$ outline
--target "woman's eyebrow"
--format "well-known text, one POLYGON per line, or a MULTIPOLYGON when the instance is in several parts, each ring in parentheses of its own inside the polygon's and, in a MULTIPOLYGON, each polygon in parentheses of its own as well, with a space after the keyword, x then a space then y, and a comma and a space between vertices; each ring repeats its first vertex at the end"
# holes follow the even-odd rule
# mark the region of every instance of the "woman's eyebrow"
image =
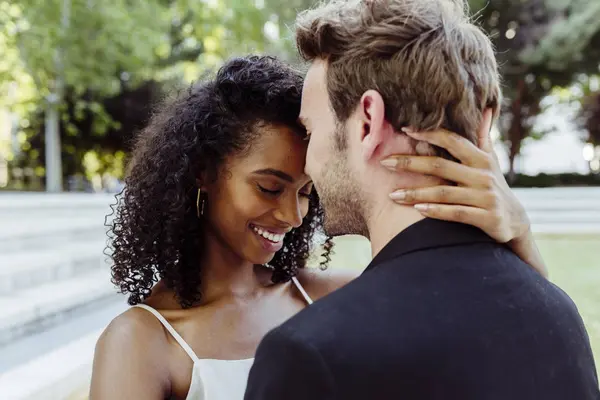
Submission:
POLYGON ((263 175, 268 175, 275 176, 290 183, 294 183, 294 181, 293 177, 283 171, 271 168, 267 168, 265 169, 261 169, 253 172, 256 174, 263 175))

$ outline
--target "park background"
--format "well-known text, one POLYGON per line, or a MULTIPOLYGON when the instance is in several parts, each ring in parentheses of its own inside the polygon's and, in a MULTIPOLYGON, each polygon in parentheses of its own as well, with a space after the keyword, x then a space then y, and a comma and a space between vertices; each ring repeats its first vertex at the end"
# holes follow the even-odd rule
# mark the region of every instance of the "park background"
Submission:
MULTIPOLYGON (((154 105, 162 96, 212 74, 227 57, 252 53, 272 54, 298 65, 292 34, 295 15, 315 3, 310 0, 8 0, 0 0, 0 398, 5 399, 84 399, 88 388, 94 344, 103 327, 127 306, 109 282, 109 264, 103 252, 106 241, 104 222, 115 193, 122 188, 122 179, 132 138, 146 122, 154 105)), ((600 356, 600 0, 470 0, 472 16, 492 38, 503 75, 504 111, 493 131, 496 148, 508 180, 527 209, 540 247, 549 268, 551 278, 575 300, 585 321, 597 360, 600 356)), ((340 237, 331 268, 363 268, 369 261, 369 243, 358 237, 340 237)))

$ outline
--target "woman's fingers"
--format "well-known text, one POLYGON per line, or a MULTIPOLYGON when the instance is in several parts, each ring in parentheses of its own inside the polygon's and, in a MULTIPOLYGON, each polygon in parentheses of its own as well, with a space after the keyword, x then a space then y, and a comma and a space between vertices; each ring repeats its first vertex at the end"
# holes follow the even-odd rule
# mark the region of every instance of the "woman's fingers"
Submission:
POLYGON ((497 213, 488 211, 488 210, 476 207, 453 205, 431 204, 416 204, 414 207, 424 216, 436 219, 461 223, 474 226, 482 230, 500 243, 504 243, 512 239, 510 233, 502 223, 502 216, 497 213))
POLYGON ((478 168, 489 169, 490 163, 489 154, 481 150, 467 139, 455 133, 447 131, 443 129, 427 132, 414 132, 407 128, 401 129, 409 136, 416 140, 426 142, 445 149, 453 156, 461 162, 462 164, 478 168))
POLYGON ((449 186, 436 186, 432 187, 397 190, 389 195, 391 199, 400 204, 414 204, 425 203, 450 204, 476 207, 489 210, 495 208, 495 199, 493 192, 465 187, 449 186))
POLYGON ((395 172, 407 171, 434 176, 463 185, 473 187, 491 187, 493 184, 493 176, 485 171, 439 157, 423 156, 392 156, 380 162, 388 169, 395 172))
POLYGON ((414 207, 424 215, 437 219, 463 223, 470 225, 476 225, 476 222, 480 221, 486 216, 486 210, 475 207, 452 205, 428 204, 418 204, 414 207))

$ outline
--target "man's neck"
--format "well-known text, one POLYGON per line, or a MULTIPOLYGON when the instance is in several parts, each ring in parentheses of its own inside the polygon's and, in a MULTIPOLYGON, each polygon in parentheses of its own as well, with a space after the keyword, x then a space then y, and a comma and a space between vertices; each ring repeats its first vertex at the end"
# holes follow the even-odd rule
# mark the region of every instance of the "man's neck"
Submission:
POLYGON ((368 219, 368 227, 372 253, 373 258, 396 236, 410 226, 424 219, 424 217, 415 209, 411 206, 400 206, 391 201, 386 199, 387 201, 383 202, 373 209, 374 211, 368 219))

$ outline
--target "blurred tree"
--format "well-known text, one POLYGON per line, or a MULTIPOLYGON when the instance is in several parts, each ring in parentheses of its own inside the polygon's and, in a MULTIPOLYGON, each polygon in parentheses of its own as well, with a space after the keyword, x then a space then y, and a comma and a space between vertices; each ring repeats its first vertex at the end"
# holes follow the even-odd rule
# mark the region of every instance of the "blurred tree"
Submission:
MULTIPOLYGON (((568 86, 574 79, 583 74, 597 73, 600 60, 600 0, 468 0, 474 19, 490 36, 495 46, 502 76, 505 99, 499 123, 503 138, 508 148, 510 169, 509 179, 515 179, 514 162, 520 151, 523 140, 528 137, 539 138, 547 132, 536 128, 536 118, 542 111, 541 101, 557 86, 568 86)), ((287 51, 293 54, 288 59, 294 60, 293 23, 297 12, 315 4, 316 0, 291 0, 285 3, 275 0, 265 0, 267 10, 276 16, 271 19, 277 22, 287 51)))
POLYGON ((596 92, 585 99, 582 105, 584 121, 584 127, 588 135, 586 140, 596 146, 600 146, 600 92, 596 92))
MULTIPOLYGON (((136 71, 138 79, 142 78, 144 70, 155 58, 154 48, 160 43, 161 21, 155 17, 161 14, 161 5, 156 1, 132 2, 117 0, 104 4, 91 0, 15 0, 10 3, 2 2, 0 9, 8 23, 4 27, 2 34, 8 46, 18 50, 18 62, 31 78, 45 117, 45 133, 46 187, 48 191, 62 191, 61 147, 59 130, 61 106, 64 102, 66 87, 72 88, 78 93, 90 90, 111 94, 118 92, 120 75, 136 71)), ((6 70, 11 71, 11 65, 6 70)))
POLYGON ((114 128, 113 116, 121 123, 121 117, 104 108, 104 99, 118 98, 121 91, 125 97, 148 80, 194 79, 203 68, 217 65, 231 53, 251 50, 262 51, 265 43, 263 31, 264 20, 262 11, 250 0, 236 1, 150 0, 142 2, 116 1, 103 5, 95 0, 18 0, 13 2, 0 1, 0 48, 5 49, 10 56, 0 63, 0 87, 8 82, 18 81, 20 89, 28 83, 33 94, 18 106, 28 105, 21 114, 30 114, 24 125, 31 123, 23 143, 26 156, 35 155, 39 145, 45 145, 45 155, 36 159, 45 161, 48 191, 62 190, 62 179, 74 166, 64 165, 68 171, 62 171, 62 157, 79 162, 83 157, 71 157, 73 150, 72 140, 77 140, 77 155, 109 144, 111 138, 103 139, 104 134, 124 131, 114 128), (86 110, 86 118, 95 122, 87 124, 74 119, 73 110, 86 110), (33 127, 45 130, 44 138, 31 134, 33 127), (45 122, 40 123, 37 111, 41 111, 45 122), (61 139, 68 141, 63 146, 61 139))
POLYGON ((578 76, 582 74, 597 73, 600 60, 600 2, 593 0, 470 0, 471 7, 475 14, 475 18, 490 35, 497 51, 497 56, 503 78, 503 90, 506 98, 500 123, 500 130, 508 148, 510 166, 509 179, 515 179, 514 162, 523 141, 528 136, 539 137, 545 132, 535 132, 535 119, 541 111, 540 101, 550 93, 554 86, 567 86, 578 76))
POLYGON ((295 45, 294 32, 294 25, 297 14, 302 11, 312 7, 318 3, 318 0, 291 0, 284 2, 277 0, 265 0, 265 9, 268 16, 267 26, 271 25, 276 28, 275 30, 278 40, 271 45, 270 50, 278 54, 289 62, 296 64, 299 60, 295 45))
POLYGON ((585 133, 584 140, 596 146, 600 146, 600 76, 593 76, 585 78, 579 87, 582 92, 580 98, 577 100, 580 102, 581 106, 577 119, 578 126, 583 129, 585 133))
MULTIPOLYGON (((99 98, 97 94, 90 92, 78 94, 72 89, 66 91, 61 111, 60 128, 60 138, 62 146, 62 163, 64 176, 85 176, 88 172, 84 160, 93 153, 96 160, 94 172, 100 175, 110 171, 116 178, 122 178, 124 155, 129 153, 134 136, 147 122, 155 102, 162 96, 164 84, 154 81, 147 81, 132 88, 126 87, 114 96, 99 98)), ((44 165, 45 157, 43 150, 45 146, 43 109, 29 115, 26 126, 23 131, 26 135, 26 145, 17 161, 20 168, 44 165)))
MULTIPOLYGON (((46 161, 50 189, 60 188, 60 169, 57 155, 62 147, 65 158, 74 144, 68 138, 85 138, 76 144, 82 155, 105 145, 110 152, 123 145, 110 147, 111 135, 131 135, 118 126, 123 117, 106 109, 108 99, 117 99, 121 93, 126 97, 151 82, 159 86, 166 80, 196 80, 204 70, 217 67, 224 59, 240 53, 265 52, 277 54, 292 62, 297 60, 293 39, 293 23, 297 13, 315 4, 315 0, 203 0, 147 0, 143 2, 120 0, 102 4, 96 0, 0 0, 0 91, 8 84, 18 83, 17 99, 20 115, 31 113, 21 124, 28 132, 19 136, 26 152, 47 143, 45 155, 37 158, 46 161), (45 130, 45 141, 38 135, 31 134, 33 126, 45 130), (30 115, 38 109, 42 112, 37 116, 30 115), (44 123, 39 122, 39 115, 44 116, 44 123)), ((541 101, 556 86, 567 86, 581 74, 597 73, 600 56, 600 2, 593 0, 469 0, 475 18, 490 35, 498 51, 506 99, 499 129, 509 148, 511 172, 524 138, 544 134, 535 130, 535 119, 541 109, 541 101)), ((65 164, 66 171, 79 169, 65 164)), ((76 156, 73 162, 80 163, 83 157, 76 156)))

